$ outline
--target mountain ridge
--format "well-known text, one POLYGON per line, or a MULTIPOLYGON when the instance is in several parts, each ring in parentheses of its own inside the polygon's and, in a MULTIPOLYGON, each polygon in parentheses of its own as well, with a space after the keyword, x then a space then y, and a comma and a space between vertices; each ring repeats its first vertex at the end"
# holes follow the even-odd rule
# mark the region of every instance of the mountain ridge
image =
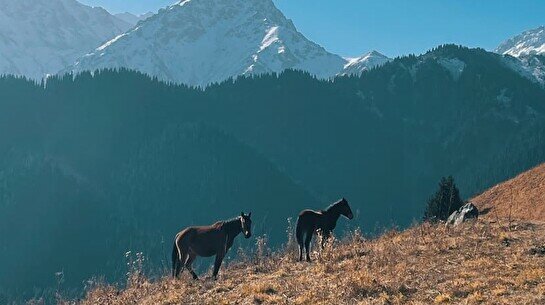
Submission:
POLYGON ((518 57, 532 55, 538 55, 545 54, 545 26, 540 26, 540 27, 533 29, 525 31, 522 33, 505 41, 498 46, 495 51, 497 53, 518 57))

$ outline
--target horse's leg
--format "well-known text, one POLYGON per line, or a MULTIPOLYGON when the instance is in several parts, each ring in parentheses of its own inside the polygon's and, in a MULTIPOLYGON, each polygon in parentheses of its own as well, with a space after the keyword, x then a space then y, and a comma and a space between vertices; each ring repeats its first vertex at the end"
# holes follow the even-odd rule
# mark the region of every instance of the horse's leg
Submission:
POLYGON ((185 266, 188 270, 192 276, 194 280, 197 280, 198 278, 197 274, 196 274, 192 268, 192 264, 196 257, 196 254, 194 253, 190 253, 188 256, 186 263, 185 261, 185 266))
POLYGON ((324 249, 328 239, 329 239, 331 232, 327 230, 323 230, 322 233, 322 239, 321 244, 322 250, 324 249))
POLYGON ((311 261, 310 254, 310 245, 313 234, 312 231, 306 233, 305 243, 306 255, 306 261, 310 262, 311 261))
POLYGON ((299 216, 297 221, 296 228, 296 240, 298 244, 299 248, 299 261, 302 261, 303 257, 303 255, 304 239, 303 241, 304 236, 303 223, 301 219, 301 216, 299 216))
POLYGON ((179 258, 178 249, 176 245, 176 240, 173 247, 172 256, 172 277, 176 277, 177 269, 177 267, 179 263, 179 258))
POLYGON ((221 265, 224 257, 224 254, 220 252, 216 255, 215 260, 213 274, 214 279, 217 279, 217 276, 221 265))
POLYGON ((299 261, 302 261, 303 258, 304 244, 302 240, 299 244, 299 261))

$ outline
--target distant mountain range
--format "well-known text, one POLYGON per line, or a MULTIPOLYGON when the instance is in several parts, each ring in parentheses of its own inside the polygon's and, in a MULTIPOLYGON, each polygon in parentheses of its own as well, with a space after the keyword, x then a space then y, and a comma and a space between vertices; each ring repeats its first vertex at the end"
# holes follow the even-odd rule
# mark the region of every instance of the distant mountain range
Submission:
POLYGON ((0 0, 0 74, 8 74, 21 75, 36 79, 40 79, 48 74, 53 74, 75 62, 79 58, 106 41, 128 30, 132 25, 113 16, 103 9, 97 7, 93 8, 82 4, 74 0, 0 0))
POLYGON ((139 15, 135 15, 131 13, 127 12, 123 13, 119 13, 114 15, 116 17, 134 26, 135 25, 140 21, 144 20, 152 16, 155 13, 150 12, 143 14, 139 15))
MULTIPOLYGON (((102 8, 94 8, 81 4, 74 0, 53 0, 45 2, 36 0, 0 0, 0 74, 22 75, 34 79, 40 79, 47 75, 59 73, 91 71, 108 68, 129 68, 154 76, 160 80, 197 86, 205 86, 231 78, 268 73, 278 73, 287 69, 303 70, 321 79, 331 78, 340 75, 357 75, 372 68, 382 65, 391 60, 376 50, 356 58, 345 58, 329 52, 319 45, 306 38, 275 6, 272 0, 234 0, 230 1, 214 0, 183 0, 158 12, 139 15, 124 13, 112 15, 102 8)), ((525 32, 502 43, 495 51, 515 58, 506 58, 506 64, 522 75, 536 82, 545 84, 545 69, 543 57, 545 53, 545 27, 539 28, 525 32)))
POLYGON ((294 69, 306 71, 320 78, 330 78, 337 75, 358 73, 389 61, 387 57, 375 51, 358 58, 344 58, 329 52, 319 45, 307 39, 275 6, 271 0, 257 0, 253 1, 237 0, 230 1, 208 0, 181 1, 154 14, 149 13, 138 16, 130 13, 112 15, 102 8, 94 8, 81 4, 74 0, 53 0, 49 1, 27 0, 18 1, 0 0, 0 52, 0 74, 14 74, 36 79, 52 74, 122 67, 136 70, 157 77, 161 80, 199 86, 203 86, 242 75, 256 75, 294 69))

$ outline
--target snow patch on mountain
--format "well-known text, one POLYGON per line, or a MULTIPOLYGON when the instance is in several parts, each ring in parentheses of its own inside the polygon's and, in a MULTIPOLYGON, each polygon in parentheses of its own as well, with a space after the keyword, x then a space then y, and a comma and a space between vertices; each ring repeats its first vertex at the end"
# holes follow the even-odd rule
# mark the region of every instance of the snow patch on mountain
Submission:
POLYGON ((499 95, 496 98, 496 99, 501 106, 505 108, 508 108, 511 104, 512 99, 507 93, 507 89, 505 88, 501 90, 499 95))
POLYGON ((506 56, 502 59, 505 65, 522 76, 536 83, 540 84, 545 87, 545 56, 537 55, 529 55, 516 58, 511 56, 506 56))
POLYGON ((525 56, 519 58, 521 66, 535 81, 545 86, 545 56, 537 56, 531 55, 529 56, 525 56))
POLYGON ((103 9, 90 7, 73 0, 0 0, 0 74, 10 74, 24 76, 34 79, 40 79, 46 75, 55 73, 71 64, 77 59, 113 37, 129 29, 131 25, 113 16, 103 9))
POLYGON ((465 62, 457 58, 438 58, 438 63, 446 69, 451 75, 454 80, 458 80, 462 74, 466 66, 465 62))
POLYGON ((275 6, 271 0, 185 0, 159 11, 159 13, 139 23, 137 27, 99 47, 93 52, 81 58, 68 70, 73 72, 92 71, 99 69, 124 67, 155 76, 162 80, 198 86, 203 86, 241 75, 248 75, 278 72, 288 69, 293 69, 306 71, 320 78, 329 78, 342 71, 346 61, 339 56, 329 53, 322 47, 304 37, 295 27, 275 6))

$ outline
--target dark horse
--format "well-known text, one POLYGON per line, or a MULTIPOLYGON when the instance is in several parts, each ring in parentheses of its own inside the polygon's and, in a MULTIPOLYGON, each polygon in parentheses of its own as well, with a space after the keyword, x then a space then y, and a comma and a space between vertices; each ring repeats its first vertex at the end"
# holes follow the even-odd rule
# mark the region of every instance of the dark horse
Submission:
POLYGON ((335 227, 340 215, 343 215, 349 219, 353 219, 353 214, 346 199, 342 198, 342 199, 332 204, 325 210, 318 211, 308 210, 303 210, 298 217, 296 229, 296 238, 299 245, 299 260, 303 260, 303 244, 306 251, 306 260, 310 262, 310 245, 313 234, 317 233, 319 231, 322 235, 322 247, 324 247, 325 241, 328 239, 335 227))
POLYGON ((242 232, 246 238, 251 238, 251 212, 247 216, 242 212, 240 216, 228 221, 221 221, 209 226, 201 226, 189 227, 180 232, 176 236, 172 253, 172 273, 173 277, 178 277, 184 266, 190 272, 194 279, 198 279, 197 275, 193 270, 191 265, 197 256, 206 257, 216 256, 213 273, 216 280, 219 269, 226 254, 232 245, 235 238, 242 232))

